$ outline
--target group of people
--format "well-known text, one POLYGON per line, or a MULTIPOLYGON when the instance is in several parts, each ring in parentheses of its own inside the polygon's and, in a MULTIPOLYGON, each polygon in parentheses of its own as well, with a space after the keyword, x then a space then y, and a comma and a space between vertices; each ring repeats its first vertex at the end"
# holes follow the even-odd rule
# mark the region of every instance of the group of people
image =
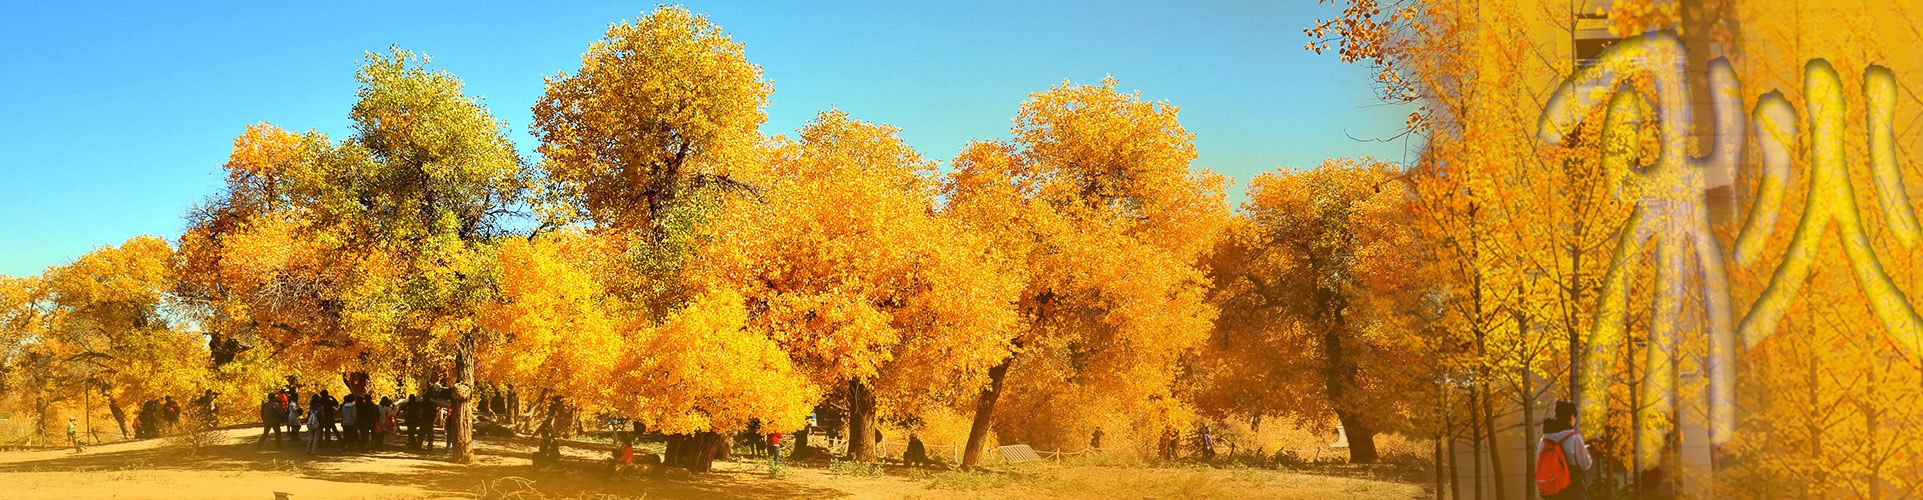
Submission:
POLYGON ((377 403, 370 394, 348 394, 343 401, 325 390, 310 396, 305 407, 301 407, 297 391, 290 387, 267 395, 260 404, 260 415, 263 431, 256 448, 264 447, 272 434, 277 447, 283 447, 286 441, 305 442, 308 455, 331 449, 347 452, 358 451, 375 451, 386 445, 388 436, 405 432, 409 449, 433 448, 434 443, 434 429, 438 426, 445 428, 446 409, 444 405, 416 395, 410 395, 397 402, 391 397, 382 397, 377 403))
POLYGON ((135 420, 135 439, 146 439, 158 437, 165 431, 170 431, 178 425, 181 409, 171 396, 167 396, 162 400, 148 400, 143 402, 135 420))

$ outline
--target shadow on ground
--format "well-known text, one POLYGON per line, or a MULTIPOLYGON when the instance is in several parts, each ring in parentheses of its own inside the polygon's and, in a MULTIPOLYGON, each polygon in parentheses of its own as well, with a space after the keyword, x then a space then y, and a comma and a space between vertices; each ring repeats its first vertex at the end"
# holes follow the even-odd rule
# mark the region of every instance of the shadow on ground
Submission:
POLYGON ((677 472, 610 479, 598 458, 607 456, 604 447, 586 443, 566 449, 560 465, 536 470, 528 458, 534 449, 534 440, 523 438, 478 438, 475 463, 466 465, 448 463, 438 447, 431 451, 412 451, 392 445, 376 453, 351 453, 329 450, 313 455, 306 454, 304 442, 287 442, 281 448, 271 441, 263 448, 256 448, 257 435, 242 429, 223 429, 224 443, 207 447, 192 455, 161 440, 130 441, 94 447, 85 452, 37 451, 0 462, 0 473, 71 472, 137 470, 184 471, 267 471, 326 481, 411 487, 446 496, 471 497, 498 496, 531 487, 545 498, 645 497, 651 499, 735 498, 752 500, 786 498, 834 498, 848 496, 844 491, 770 479, 765 474, 746 470, 719 470, 707 474, 687 475, 677 472))

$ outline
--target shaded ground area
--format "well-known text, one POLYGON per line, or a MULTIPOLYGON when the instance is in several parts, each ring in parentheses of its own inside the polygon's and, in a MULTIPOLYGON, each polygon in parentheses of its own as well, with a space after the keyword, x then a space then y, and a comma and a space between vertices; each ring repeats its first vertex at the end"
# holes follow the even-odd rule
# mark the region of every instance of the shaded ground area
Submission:
POLYGON ((1412 498, 1423 494, 1420 487, 1396 481, 1310 475, 1254 469, 1138 468, 1069 464, 1023 464, 985 473, 935 472, 902 468, 815 464, 783 468, 773 475, 765 462, 717 462, 715 472, 691 476, 680 470, 611 479, 597 463, 606 454, 590 444, 564 448, 565 460, 560 468, 536 470, 528 462, 535 443, 525 439, 485 439, 478 441, 476 464, 461 466, 444 463, 439 452, 386 451, 369 454, 324 453, 310 456, 292 442, 282 449, 254 447, 255 428, 218 430, 222 442, 191 456, 173 441, 149 440, 94 446, 79 454, 70 449, 0 452, 0 480, 7 499, 145 499, 149 498, 272 499, 275 492, 293 493, 293 500, 346 499, 470 499, 474 498, 569 499, 700 499, 853 498, 857 499, 1130 498, 1288 499, 1331 498, 1412 498))

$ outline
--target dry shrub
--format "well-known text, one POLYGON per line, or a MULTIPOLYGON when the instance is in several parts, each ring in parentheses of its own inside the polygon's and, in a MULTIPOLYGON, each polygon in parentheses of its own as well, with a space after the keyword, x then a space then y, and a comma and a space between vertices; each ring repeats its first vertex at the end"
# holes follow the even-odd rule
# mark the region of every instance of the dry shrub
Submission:
POLYGON ((192 416, 182 415, 180 426, 164 436, 160 448, 165 453, 182 458, 195 458, 210 452, 214 447, 226 444, 227 439, 224 434, 206 424, 203 418, 197 415, 192 416))

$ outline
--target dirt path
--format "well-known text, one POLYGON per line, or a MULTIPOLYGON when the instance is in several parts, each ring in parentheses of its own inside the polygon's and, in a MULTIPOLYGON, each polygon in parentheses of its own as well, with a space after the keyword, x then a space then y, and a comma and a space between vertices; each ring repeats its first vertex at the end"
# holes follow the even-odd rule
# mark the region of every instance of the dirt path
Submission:
POLYGON ((0 497, 10 500, 71 499, 273 499, 275 491, 292 493, 294 500, 351 499, 529 498, 560 499, 712 499, 845 498, 881 500, 1031 498, 1063 499, 1126 498, 1290 499, 1327 498, 1409 498, 1421 494, 1421 488, 1401 483, 1252 470, 1068 467, 1046 464, 1012 467, 990 474, 934 473, 890 467, 878 475, 835 473, 821 467, 788 467, 780 478, 771 476, 764 464, 753 462, 719 462, 715 472, 692 477, 678 470, 655 476, 611 480, 595 465, 602 452, 577 447, 567 448, 563 468, 536 470, 528 464, 533 442, 525 439, 488 439, 477 442, 475 465, 459 466, 443 462, 441 453, 392 451, 369 454, 326 453, 310 456, 291 442, 283 449, 255 447, 256 428, 220 430, 225 442, 189 459, 159 439, 91 446, 84 453, 62 450, 0 452, 0 497))

